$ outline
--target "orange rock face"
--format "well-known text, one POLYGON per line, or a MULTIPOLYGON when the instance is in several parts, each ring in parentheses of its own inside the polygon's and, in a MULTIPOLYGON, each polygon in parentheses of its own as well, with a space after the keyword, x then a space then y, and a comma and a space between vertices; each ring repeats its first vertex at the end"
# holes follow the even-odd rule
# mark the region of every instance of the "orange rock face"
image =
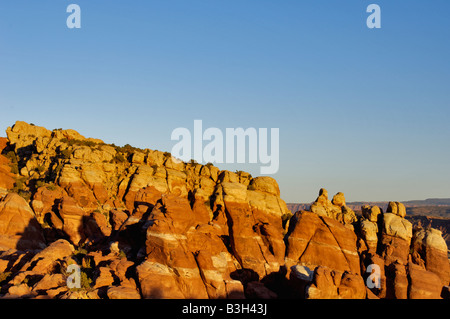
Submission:
POLYGON ((348 272, 341 272, 327 268, 329 267, 320 266, 315 269, 313 283, 307 288, 306 297, 312 299, 364 299, 366 296, 366 286, 361 276, 348 272))
POLYGON ((418 260, 416 262, 425 266, 426 270, 430 271, 438 275, 443 285, 449 285, 450 279, 450 265, 448 262, 447 249, 447 245, 442 237, 442 233, 438 230, 430 228, 431 229, 421 229, 415 232, 413 239, 412 246, 417 255, 418 260))
POLYGON ((139 279, 144 298, 227 298, 230 294, 243 289, 237 283, 231 279, 230 274, 235 271, 237 262, 230 254, 221 239, 216 233, 220 228, 207 224, 198 224, 194 214, 187 200, 171 195, 164 195, 161 200, 152 210, 148 218, 149 226, 146 232, 146 260, 138 268, 139 279), (161 287, 163 281, 165 286, 161 287))
POLYGON ((11 163, 9 159, 3 155, 2 154, 3 151, 7 145, 7 139, 5 138, 0 138, 0 193, 5 192, 10 189, 13 188, 15 181, 14 175, 11 171, 11 163))
POLYGON ((288 235, 288 241, 286 257, 286 263, 288 266, 299 263, 307 266, 312 269, 318 266, 324 266, 341 271, 349 271, 360 274, 359 256, 357 252, 356 243, 357 238, 354 232, 347 228, 342 224, 328 217, 323 217, 313 213, 304 211, 302 212, 297 212, 291 221, 290 227, 293 228, 288 235))
POLYGON ((17 194, 11 193, 0 201, 0 246, 4 249, 12 248, 21 250, 36 249, 42 249, 45 245, 45 241, 40 224, 36 220, 34 213, 25 200, 17 194))
POLYGON ((424 269, 418 265, 412 263, 408 263, 408 272, 410 280, 410 284, 408 294, 409 299, 440 299, 442 289, 442 285, 439 276, 432 272, 424 269))

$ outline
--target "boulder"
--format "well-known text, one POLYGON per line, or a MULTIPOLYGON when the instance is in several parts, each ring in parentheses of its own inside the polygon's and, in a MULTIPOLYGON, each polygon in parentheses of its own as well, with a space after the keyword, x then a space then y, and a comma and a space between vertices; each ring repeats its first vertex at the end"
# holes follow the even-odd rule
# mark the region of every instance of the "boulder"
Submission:
POLYGON ((117 286, 110 286, 107 291, 107 295, 109 299, 140 299, 141 297, 138 291, 135 289, 129 287, 117 286))
POLYGON ((118 231, 122 226, 128 218, 128 216, 123 210, 119 210, 115 209, 110 211, 110 221, 112 225, 114 231, 118 231))
POLYGON ((84 229, 84 225, 88 218, 89 214, 82 209, 78 204, 74 198, 68 196, 64 196, 59 203, 58 210, 63 222, 63 231, 68 235, 70 239, 73 244, 77 245, 86 239, 84 229))
POLYGON ((59 187, 55 187, 51 189, 45 186, 44 186, 37 189, 36 193, 35 193, 31 202, 31 206, 34 211, 36 215, 37 220, 42 224, 50 219, 55 227, 59 228, 59 222, 55 222, 55 218, 58 218, 54 211, 54 206, 57 205, 57 201, 61 199, 64 195, 63 190, 59 187))
POLYGON ((333 198, 332 200, 332 204, 336 206, 342 207, 345 206, 346 202, 345 201, 345 197, 343 193, 342 192, 338 192, 333 198))
POLYGON ((356 215, 352 209, 345 204, 345 197, 343 193, 339 192, 334 196, 332 202, 328 198, 328 193, 326 189, 322 188, 319 192, 319 195, 315 202, 310 206, 310 211, 315 213, 321 216, 329 217, 335 219, 343 224, 348 225, 352 228, 350 225, 357 221, 356 215))
POLYGON ((22 267, 21 271, 32 271, 43 275, 52 272, 57 262, 62 260, 67 257, 72 255, 74 251, 74 247, 67 241, 63 239, 59 239, 51 244, 47 247, 38 253, 28 262, 22 267))
POLYGON ((75 145, 73 148, 73 159, 77 160, 81 160, 84 164, 91 163, 96 163, 109 162, 113 160, 117 152, 113 147, 109 146, 94 147, 82 145, 75 145))
POLYGON ((340 210, 339 208, 334 206, 328 198, 328 191, 323 188, 319 190, 319 195, 313 204, 311 205, 310 210, 320 216, 324 216, 334 218, 340 210))
POLYGON ((52 132, 43 127, 36 126, 22 121, 17 121, 12 127, 8 127, 6 131, 9 143, 14 146, 17 151, 20 152, 30 151, 34 141, 38 138, 51 138, 52 132))
POLYGON ((0 249, 6 249, 11 248, 21 250, 30 250, 43 249, 46 245, 41 226, 38 222, 33 211, 25 200, 17 194, 13 193, 9 193, 7 196, 0 200, 0 249))
MULTIPOLYGON (((169 188, 167 180, 167 172, 165 168, 155 168, 145 165, 140 165, 132 176, 128 188, 127 192, 124 198, 125 200, 125 204, 129 212, 133 212, 135 206, 135 202, 140 200, 135 196, 143 189, 147 189, 155 194, 155 196, 159 196, 164 193, 169 193, 169 188)), ((171 181, 171 185, 172 189, 177 188, 176 179, 172 174, 171 181)), ((178 187, 182 187, 179 184, 178 187)), ((181 194, 181 191, 178 193, 181 194)))
POLYGON ((389 202, 386 213, 391 213, 400 217, 403 218, 406 216, 406 210, 405 205, 399 202, 389 202))
POLYGON ((165 162, 165 157, 163 152, 155 150, 149 150, 147 154, 146 160, 146 164, 150 166, 151 166, 155 165, 159 167, 163 166, 164 160, 165 162))
POLYGON ((244 185, 239 183, 233 182, 223 182, 222 181, 221 186, 223 193, 223 197, 224 201, 226 201, 236 203, 243 203, 247 204, 247 187, 244 185))
POLYGON ((136 290, 137 286, 135 280, 132 275, 134 267, 134 262, 129 260, 125 256, 120 258, 114 258, 108 266, 113 271, 113 275, 115 279, 115 282, 119 280, 120 286, 125 287, 131 288, 136 290))
POLYGON ((77 165, 73 164, 67 164, 63 166, 58 179, 58 183, 67 193, 71 197, 76 200, 77 203, 87 211, 93 211, 98 208, 98 203, 93 191, 89 187, 83 180, 81 171, 79 170, 77 165))
POLYGON ((105 187, 107 177, 105 173, 101 164, 85 164, 81 166, 81 178, 88 187, 92 190, 93 194, 97 201, 103 204, 109 199, 109 194, 105 187))
POLYGON ((99 267, 99 268, 95 270, 98 272, 93 288, 95 289, 96 288, 107 287, 113 284, 114 283, 114 279, 113 274, 110 268, 108 267, 99 267))
POLYGON ((327 267, 320 266, 315 269, 313 283, 306 289, 306 297, 309 299, 364 299, 366 296, 366 287, 362 277, 360 275, 349 272, 343 272, 332 270, 327 267))
POLYGON ((381 209, 377 206, 363 205, 361 208, 362 215, 365 219, 375 223, 378 221, 378 216, 382 213, 381 209))
POLYGON ((341 223, 347 226, 348 228, 353 230, 353 226, 352 224, 356 222, 357 218, 355 212, 349 207, 345 205, 341 207, 341 212, 337 214, 335 219, 341 223))
POLYGON ((164 163, 164 165, 167 169, 171 169, 176 170, 181 172, 185 170, 185 164, 183 161, 179 160, 172 156, 168 156, 170 157, 167 157, 164 163))
POLYGON ((187 176, 184 172, 173 169, 167 169, 167 184, 169 192, 174 195, 181 197, 187 197, 188 195, 187 183, 186 182, 187 176))
POLYGON ((257 177, 252 179, 248 187, 249 190, 253 190, 268 193, 279 197, 280 196, 280 192, 278 184, 274 178, 266 176, 261 176, 263 177, 257 177))
POLYGON ((360 225, 361 237, 364 241, 367 247, 369 252, 376 252, 377 248, 378 240, 378 226, 376 222, 373 222, 367 219, 363 219, 360 221, 360 225))
POLYGON ((31 287, 30 287, 25 283, 21 283, 23 284, 15 285, 11 286, 8 290, 8 292, 5 297, 6 298, 26 298, 35 297, 37 294, 32 291, 31 287))
POLYGON ((226 170, 222 171, 221 171, 218 176, 218 181, 221 183, 228 182, 235 183, 239 183, 239 175, 236 174, 236 173, 226 170))
POLYGON ((409 221, 391 213, 384 213, 383 216, 383 230, 382 228, 383 233, 389 236, 399 238, 410 242, 412 235, 412 225, 409 221))
POLYGON ((448 285, 450 280, 450 266, 447 254, 448 248, 446 243, 442 236, 442 232, 436 229, 430 228, 426 229, 421 229, 415 232, 413 237, 411 246, 420 256, 424 263, 426 270, 433 272, 438 275, 444 285, 448 285))
POLYGON ((44 277, 35 284, 33 286, 32 290, 39 294, 40 293, 48 294, 47 293, 47 291, 53 289, 67 285, 66 284, 66 279, 63 274, 56 273, 58 274, 45 274, 44 277))
POLYGON ((295 265, 291 267, 290 271, 288 284, 291 291, 290 296, 294 298, 299 298, 304 299, 305 297, 306 288, 311 285, 314 277, 314 270, 309 269, 307 266, 295 265))

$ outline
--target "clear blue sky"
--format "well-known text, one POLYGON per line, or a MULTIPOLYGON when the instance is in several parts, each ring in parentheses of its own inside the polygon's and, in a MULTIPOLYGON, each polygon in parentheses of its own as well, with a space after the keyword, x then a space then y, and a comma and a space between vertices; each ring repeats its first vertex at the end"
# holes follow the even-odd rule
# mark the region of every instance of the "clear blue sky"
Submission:
MULTIPOLYGON (((1 0, 0 5, 0 127, 2 132, 19 119, 49 128, 72 128, 87 136, 100 138, 107 142, 170 151, 174 143, 170 138, 172 130, 178 127, 192 128, 194 119, 202 119, 204 127, 280 128, 280 171, 274 176, 279 182, 283 199, 289 202, 309 202, 315 199, 320 187, 326 187, 331 194, 343 190, 348 200, 403 200, 450 196, 450 0, 371 1, 229 0, 106 1, 96 0, 1 0), (381 6, 382 29, 371 30, 366 27, 366 8, 372 2, 381 6), (66 28, 66 8, 71 2, 81 6, 82 29, 66 28)), ((259 165, 232 166, 259 175, 259 165)))

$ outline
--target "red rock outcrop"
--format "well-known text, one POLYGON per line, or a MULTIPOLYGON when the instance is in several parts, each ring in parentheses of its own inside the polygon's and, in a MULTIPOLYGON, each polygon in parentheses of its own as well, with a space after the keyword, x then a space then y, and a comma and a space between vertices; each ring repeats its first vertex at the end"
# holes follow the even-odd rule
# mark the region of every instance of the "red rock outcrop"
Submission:
POLYGON ((11 249, 27 250, 42 249, 45 245, 45 241, 40 224, 38 222, 33 211, 25 200, 20 196, 14 193, 10 193, 0 200, 0 246, 3 249, 13 248, 11 249))
POLYGON ((356 216, 353 210, 347 206, 346 206, 344 194, 340 192, 335 195, 331 202, 328 198, 328 191, 322 188, 319 193, 319 195, 315 202, 310 206, 310 211, 315 213, 321 216, 329 217, 337 220, 346 225, 350 225, 357 220, 356 216))
POLYGON ((0 138, 0 195, 3 194, 7 193, 8 190, 13 188, 15 183, 15 176, 16 175, 11 172, 11 164, 12 164, 10 160, 2 154, 5 149, 7 145, 7 139, 5 138, 0 138))
POLYGON ((412 224, 401 216, 390 213, 384 213, 382 216, 382 224, 381 235, 378 247, 379 253, 385 260, 385 264, 388 265, 396 261, 400 262, 401 264, 406 265, 408 258, 412 235, 412 224))
POLYGON ((413 232, 412 225, 405 219, 406 209, 400 202, 390 202, 386 212, 375 206, 362 206, 362 217, 347 206, 344 194, 339 192, 329 201, 327 191, 322 189, 309 211, 290 212, 282 199, 277 181, 270 177, 253 177, 247 172, 220 171, 216 166, 180 162, 164 152, 105 144, 102 140, 87 138, 72 130, 51 130, 18 121, 7 133, 7 140, 0 139, 0 150, 7 149, 7 157, 0 156, 0 298, 107 298, 111 299, 142 298, 335 298, 438 298, 445 295, 450 275, 446 244, 438 230, 418 229, 413 232), (74 289, 67 287, 68 267, 75 264, 79 266, 81 288, 74 289), (366 283, 374 276, 373 269, 380 269, 380 285, 369 289, 366 283))
POLYGON ((361 207, 362 212, 362 216, 359 222, 360 232, 360 236, 362 240, 363 240, 368 252, 372 253, 376 253, 378 245, 378 219, 381 214, 381 209, 377 206, 373 206, 365 205, 361 207))
POLYGON ((364 299, 366 296, 366 287, 362 277, 357 274, 354 274, 350 272, 343 272, 332 270, 327 267, 320 266, 315 269, 313 283, 306 289, 306 297, 310 299, 364 299))
POLYGON ((424 268, 418 265, 414 264, 410 262, 408 265, 408 276, 410 284, 408 290, 408 298, 413 299, 440 299, 442 290, 442 286, 441 281, 438 275, 433 272, 425 270, 424 268))
POLYGON ((291 229, 288 235, 288 241, 286 253, 286 263, 287 267, 297 264, 305 265, 312 269, 318 266, 325 266, 338 271, 348 271, 360 274, 360 262, 356 244, 357 238, 354 232, 332 218, 321 216, 311 212, 302 211, 296 213, 292 219, 290 225, 291 229))
POLYGON ((438 275, 443 285, 449 285, 450 279, 450 267, 447 254, 448 248, 445 241, 442 237, 442 232, 436 229, 429 228, 427 229, 420 229, 415 232, 412 241, 413 257, 417 264, 422 264, 421 261, 427 270, 432 272, 438 275), (414 254, 415 251, 418 254, 414 254))
POLYGON ((218 230, 212 225, 198 223, 187 199, 180 198, 172 195, 164 195, 160 203, 153 208, 148 220, 149 226, 146 232, 146 260, 137 267, 142 294, 146 298, 225 298, 237 290, 243 290, 237 283, 231 279, 230 274, 235 271, 237 262, 230 254, 219 236, 215 234, 218 230), (161 282, 166 283, 161 288, 161 282))
POLYGON ((283 208, 276 200, 273 204, 268 200, 276 199, 275 195, 270 193, 266 193, 257 189, 248 191, 246 185, 234 182, 222 182, 219 187, 218 197, 223 197, 223 201, 227 222, 229 226, 229 234, 232 249, 242 268, 251 269, 257 273, 261 278, 273 272, 277 272, 283 262, 285 246, 283 240, 283 233, 282 220, 283 208), (262 204, 271 205, 266 209, 262 204), (264 198, 270 198, 265 202, 264 198))

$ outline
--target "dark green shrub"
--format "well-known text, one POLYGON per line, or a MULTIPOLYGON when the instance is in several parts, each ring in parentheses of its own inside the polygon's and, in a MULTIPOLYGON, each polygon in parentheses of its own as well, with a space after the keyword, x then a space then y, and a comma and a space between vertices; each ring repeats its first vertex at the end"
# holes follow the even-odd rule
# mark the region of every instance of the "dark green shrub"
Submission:
POLYGON ((14 151, 10 151, 4 156, 10 161, 11 173, 15 174, 19 174, 18 159, 14 151))
POLYGON ((12 163, 16 163, 18 162, 17 157, 14 151, 10 151, 4 156, 12 163))
POLYGON ((19 170, 18 165, 19 164, 15 163, 10 165, 11 169, 11 173, 14 174, 19 174, 19 170))
POLYGON ((57 186, 53 183, 51 182, 47 184, 46 187, 47 189, 53 191, 57 189, 57 186))
POLYGON ((88 277, 88 275, 83 271, 82 270, 80 275, 81 277, 81 288, 87 290, 91 289, 92 279, 88 277))
POLYGON ((116 156, 115 154, 113 161, 114 159, 114 162, 118 163, 122 163, 127 161, 125 157, 120 153, 116 153, 116 156))
POLYGON ((29 200, 30 202, 31 196, 32 195, 30 191, 24 190, 19 190, 17 193, 28 202, 29 200))
POLYGON ((61 155, 63 159, 70 159, 70 158, 72 154, 72 150, 68 149, 65 149, 61 151, 61 155))
POLYGON ((35 184, 35 188, 37 189, 41 187, 45 186, 45 182, 42 180, 37 180, 35 184))
POLYGON ((78 145, 92 147, 99 145, 99 143, 87 140, 83 140, 71 139, 64 138, 60 140, 61 142, 69 145, 70 146, 78 145))

